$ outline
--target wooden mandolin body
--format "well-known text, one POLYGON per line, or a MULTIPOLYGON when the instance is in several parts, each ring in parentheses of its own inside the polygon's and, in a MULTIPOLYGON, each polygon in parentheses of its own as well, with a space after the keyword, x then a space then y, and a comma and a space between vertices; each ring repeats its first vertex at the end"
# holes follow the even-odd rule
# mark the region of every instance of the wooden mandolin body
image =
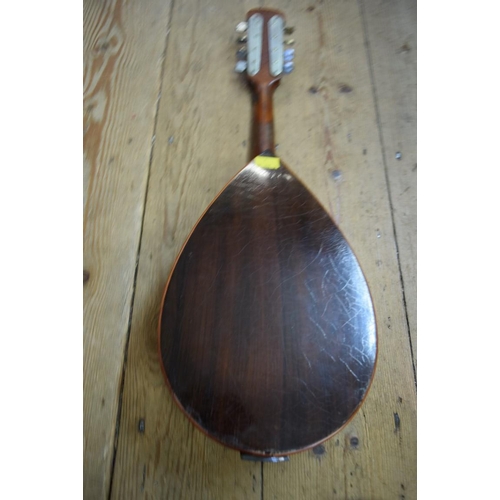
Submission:
POLYGON ((310 448, 331 436, 345 425, 362 403, 374 374, 377 350, 376 322, 368 286, 355 256, 339 229, 318 201, 278 158, 258 156, 231 181, 213 202, 196 225, 178 257, 166 287, 159 326, 159 345, 162 368, 176 402, 198 428, 224 445, 257 456, 278 456, 310 448))

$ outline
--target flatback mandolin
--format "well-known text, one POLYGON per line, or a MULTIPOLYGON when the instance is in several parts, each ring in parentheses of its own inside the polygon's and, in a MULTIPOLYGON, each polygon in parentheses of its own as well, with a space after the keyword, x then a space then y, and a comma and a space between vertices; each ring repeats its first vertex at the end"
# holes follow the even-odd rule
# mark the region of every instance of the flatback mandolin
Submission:
POLYGON ((272 96, 283 74, 292 70, 292 53, 283 47, 284 16, 280 11, 258 8, 247 13, 247 55, 237 68, 245 73, 253 93, 253 118, 250 162, 225 187, 207 209, 192 231, 178 256, 167 283, 162 303, 159 328, 159 347, 162 369, 175 401, 194 424, 210 437, 227 446, 239 450, 243 457, 280 462, 289 454, 313 447, 339 431, 353 416, 365 398, 374 373, 377 350, 376 324, 369 289, 356 258, 339 229, 318 201, 274 153, 272 96))

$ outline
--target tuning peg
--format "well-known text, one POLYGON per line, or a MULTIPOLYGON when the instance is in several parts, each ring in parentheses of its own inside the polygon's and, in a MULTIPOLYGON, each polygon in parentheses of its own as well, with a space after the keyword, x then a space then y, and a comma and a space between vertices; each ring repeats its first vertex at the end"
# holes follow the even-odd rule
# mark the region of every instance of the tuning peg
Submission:
POLYGON ((283 53, 285 63, 286 62, 290 62, 292 61, 294 57, 295 49, 291 48, 287 49, 285 49, 283 53))
POLYGON ((247 35, 245 35, 247 34, 243 35, 239 37, 238 36, 237 42, 240 43, 246 43, 247 41, 247 35))
POLYGON ((237 58, 239 61, 242 60, 246 60, 247 58, 247 52, 246 48, 242 47, 236 53, 237 58))
POLYGON ((244 33, 248 28, 248 23, 246 22, 241 22, 237 24, 236 28, 236 32, 240 33, 244 33))
POLYGON ((288 35, 292 34, 295 30, 295 27, 291 26, 289 27, 285 27, 284 29, 284 33, 288 35))
POLYGON ((287 39, 289 40, 285 40, 284 43, 286 45, 292 45, 296 42, 295 41, 294 39, 287 39))
POLYGON ((288 74, 292 72, 294 68, 294 63, 291 61, 287 62, 285 62, 283 66, 283 72, 286 74, 288 74))
POLYGON ((240 73, 242 73, 246 71, 247 67, 247 62, 243 60, 241 60, 237 62, 235 66, 235 72, 240 73))

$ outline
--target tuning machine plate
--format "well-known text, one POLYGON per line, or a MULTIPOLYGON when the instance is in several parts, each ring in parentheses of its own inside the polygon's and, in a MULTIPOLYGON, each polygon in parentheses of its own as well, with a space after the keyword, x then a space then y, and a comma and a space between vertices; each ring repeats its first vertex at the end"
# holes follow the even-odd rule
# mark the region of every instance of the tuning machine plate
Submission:
POLYGON ((248 31, 247 44, 248 56, 247 63, 248 61, 247 73, 251 76, 255 76, 260 71, 261 65, 262 44, 263 28, 263 16, 260 14, 254 14, 249 18, 248 25, 248 31))
POLYGON ((276 76, 283 72, 283 26, 284 22, 282 17, 275 15, 270 20, 268 25, 269 47, 269 51, 270 71, 271 75, 276 76))

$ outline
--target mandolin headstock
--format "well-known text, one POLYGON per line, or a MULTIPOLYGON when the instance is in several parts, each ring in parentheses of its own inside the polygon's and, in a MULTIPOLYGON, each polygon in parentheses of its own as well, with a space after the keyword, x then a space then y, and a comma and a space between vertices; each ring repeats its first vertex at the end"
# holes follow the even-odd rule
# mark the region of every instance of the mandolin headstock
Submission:
POLYGON ((258 8, 248 11, 246 21, 238 24, 235 30, 240 34, 239 42, 244 44, 237 52, 238 61, 235 68, 236 72, 245 74, 247 78, 254 86, 269 86, 279 81, 283 75, 291 72, 294 67, 294 49, 290 47, 294 40, 284 40, 284 34, 291 34, 293 28, 286 28, 284 15, 281 11, 273 9, 258 8))

